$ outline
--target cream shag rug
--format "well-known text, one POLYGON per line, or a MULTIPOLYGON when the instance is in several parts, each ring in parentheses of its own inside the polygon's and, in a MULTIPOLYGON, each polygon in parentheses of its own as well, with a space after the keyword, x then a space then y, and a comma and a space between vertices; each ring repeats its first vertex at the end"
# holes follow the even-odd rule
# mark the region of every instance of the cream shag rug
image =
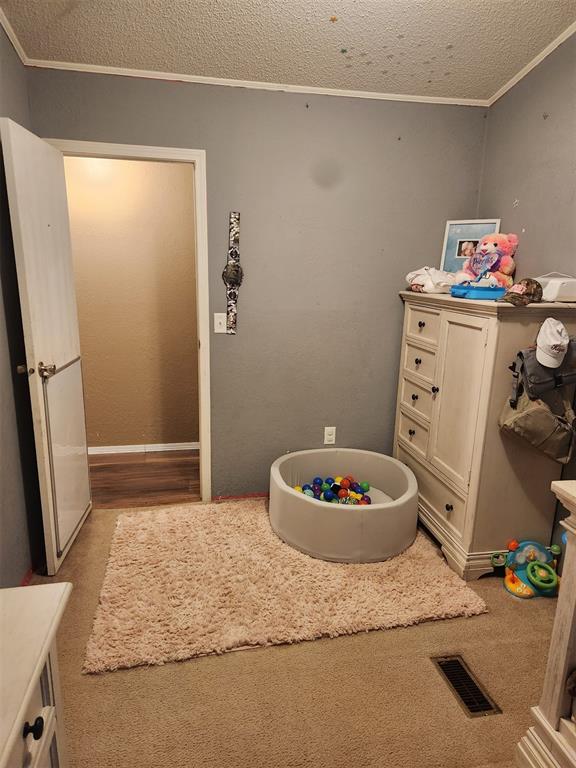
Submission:
POLYGON ((314 559, 297 551, 278 539, 271 529, 263 499, 240 502, 182 506, 121 514, 118 520, 83 671, 91 673, 181 660, 248 647, 287 643, 415 624, 423 621, 480 614, 487 611, 484 601, 450 570, 430 541, 420 532, 411 548, 389 561, 373 564, 340 564, 314 559))

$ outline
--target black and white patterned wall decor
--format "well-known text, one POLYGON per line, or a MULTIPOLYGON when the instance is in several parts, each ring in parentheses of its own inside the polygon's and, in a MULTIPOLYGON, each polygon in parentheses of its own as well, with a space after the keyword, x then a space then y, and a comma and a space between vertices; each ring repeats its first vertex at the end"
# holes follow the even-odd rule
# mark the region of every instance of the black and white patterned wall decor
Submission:
POLYGON ((240 212, 231 212, 229 216, 229 244, 227 262, 222 274, 222 278, 226 287, 227 311, 227 315, 226 334, 236 334, 237 318, 238 291, 243 279, 243 272, 240 262, 239 240, 240 228, 240 212))

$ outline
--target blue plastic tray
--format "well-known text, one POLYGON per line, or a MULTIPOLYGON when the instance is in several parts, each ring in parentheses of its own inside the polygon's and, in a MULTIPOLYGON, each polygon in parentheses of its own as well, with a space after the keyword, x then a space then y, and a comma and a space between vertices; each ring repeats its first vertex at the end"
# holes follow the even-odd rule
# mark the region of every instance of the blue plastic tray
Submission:
POLYGON ((453 297, 477 300, 498 300, 506 293, 506 289, 502 287, 497 287, 475 286, 471 284, 467 285, 459 285, 451 286, 450 292, 453 297))

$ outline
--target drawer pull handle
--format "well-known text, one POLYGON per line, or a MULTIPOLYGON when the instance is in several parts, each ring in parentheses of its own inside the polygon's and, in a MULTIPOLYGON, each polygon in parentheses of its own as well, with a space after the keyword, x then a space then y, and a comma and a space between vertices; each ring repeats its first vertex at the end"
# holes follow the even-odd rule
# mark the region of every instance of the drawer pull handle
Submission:
POLYGON ((431 390, 433 394, 437 394, 440 390, 439 391, 439 387, 435 386, 432 386, 431 390))
POLYGON ((418 400, 418 396, 417 394, 413 394, 412 393, 411 398, 413 401, 417 401, 418 400))
POLYGON ((452 504, 446 504, 445 507, 446 512, 452 512, 454 508, 452 504))
POLYGON ((43 717, 39 716, 35 720, 32 726, 26 721, 24 725, 22 734, 24 740, 30 734, 32 733, 33 739, 37 741, 41 739, 43 733, 44 727, 44 721, 43 717))
POLYGON ((416 357, 414 361, 415 365, 420 366, 422 362, 422 359, 417 357, 416 357))
POLYGON ((424 328, 426 324, 424 320, 423 322, 422 320, 418 322, 418 326, 420 329, 424 328))
POLYGON ((414 429, 409 429, 408 432, 409 436, 414 436, 416 434, 416 430, 414 429))

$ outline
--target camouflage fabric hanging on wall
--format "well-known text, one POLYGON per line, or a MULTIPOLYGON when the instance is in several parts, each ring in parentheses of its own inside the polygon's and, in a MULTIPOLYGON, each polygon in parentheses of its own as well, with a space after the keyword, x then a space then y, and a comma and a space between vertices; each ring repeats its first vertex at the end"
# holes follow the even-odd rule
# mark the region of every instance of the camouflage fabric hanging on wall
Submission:
POLYGON ((227 315, 226 334, 236 334, 237 320, 237 313, 238 291, 243 279, 243 272, 240 262, 239 240, 240 212, 231 212, 229 216, 229 243, 227 263, 222 274, 222 278, 226 286, 227 310, 227 315))

